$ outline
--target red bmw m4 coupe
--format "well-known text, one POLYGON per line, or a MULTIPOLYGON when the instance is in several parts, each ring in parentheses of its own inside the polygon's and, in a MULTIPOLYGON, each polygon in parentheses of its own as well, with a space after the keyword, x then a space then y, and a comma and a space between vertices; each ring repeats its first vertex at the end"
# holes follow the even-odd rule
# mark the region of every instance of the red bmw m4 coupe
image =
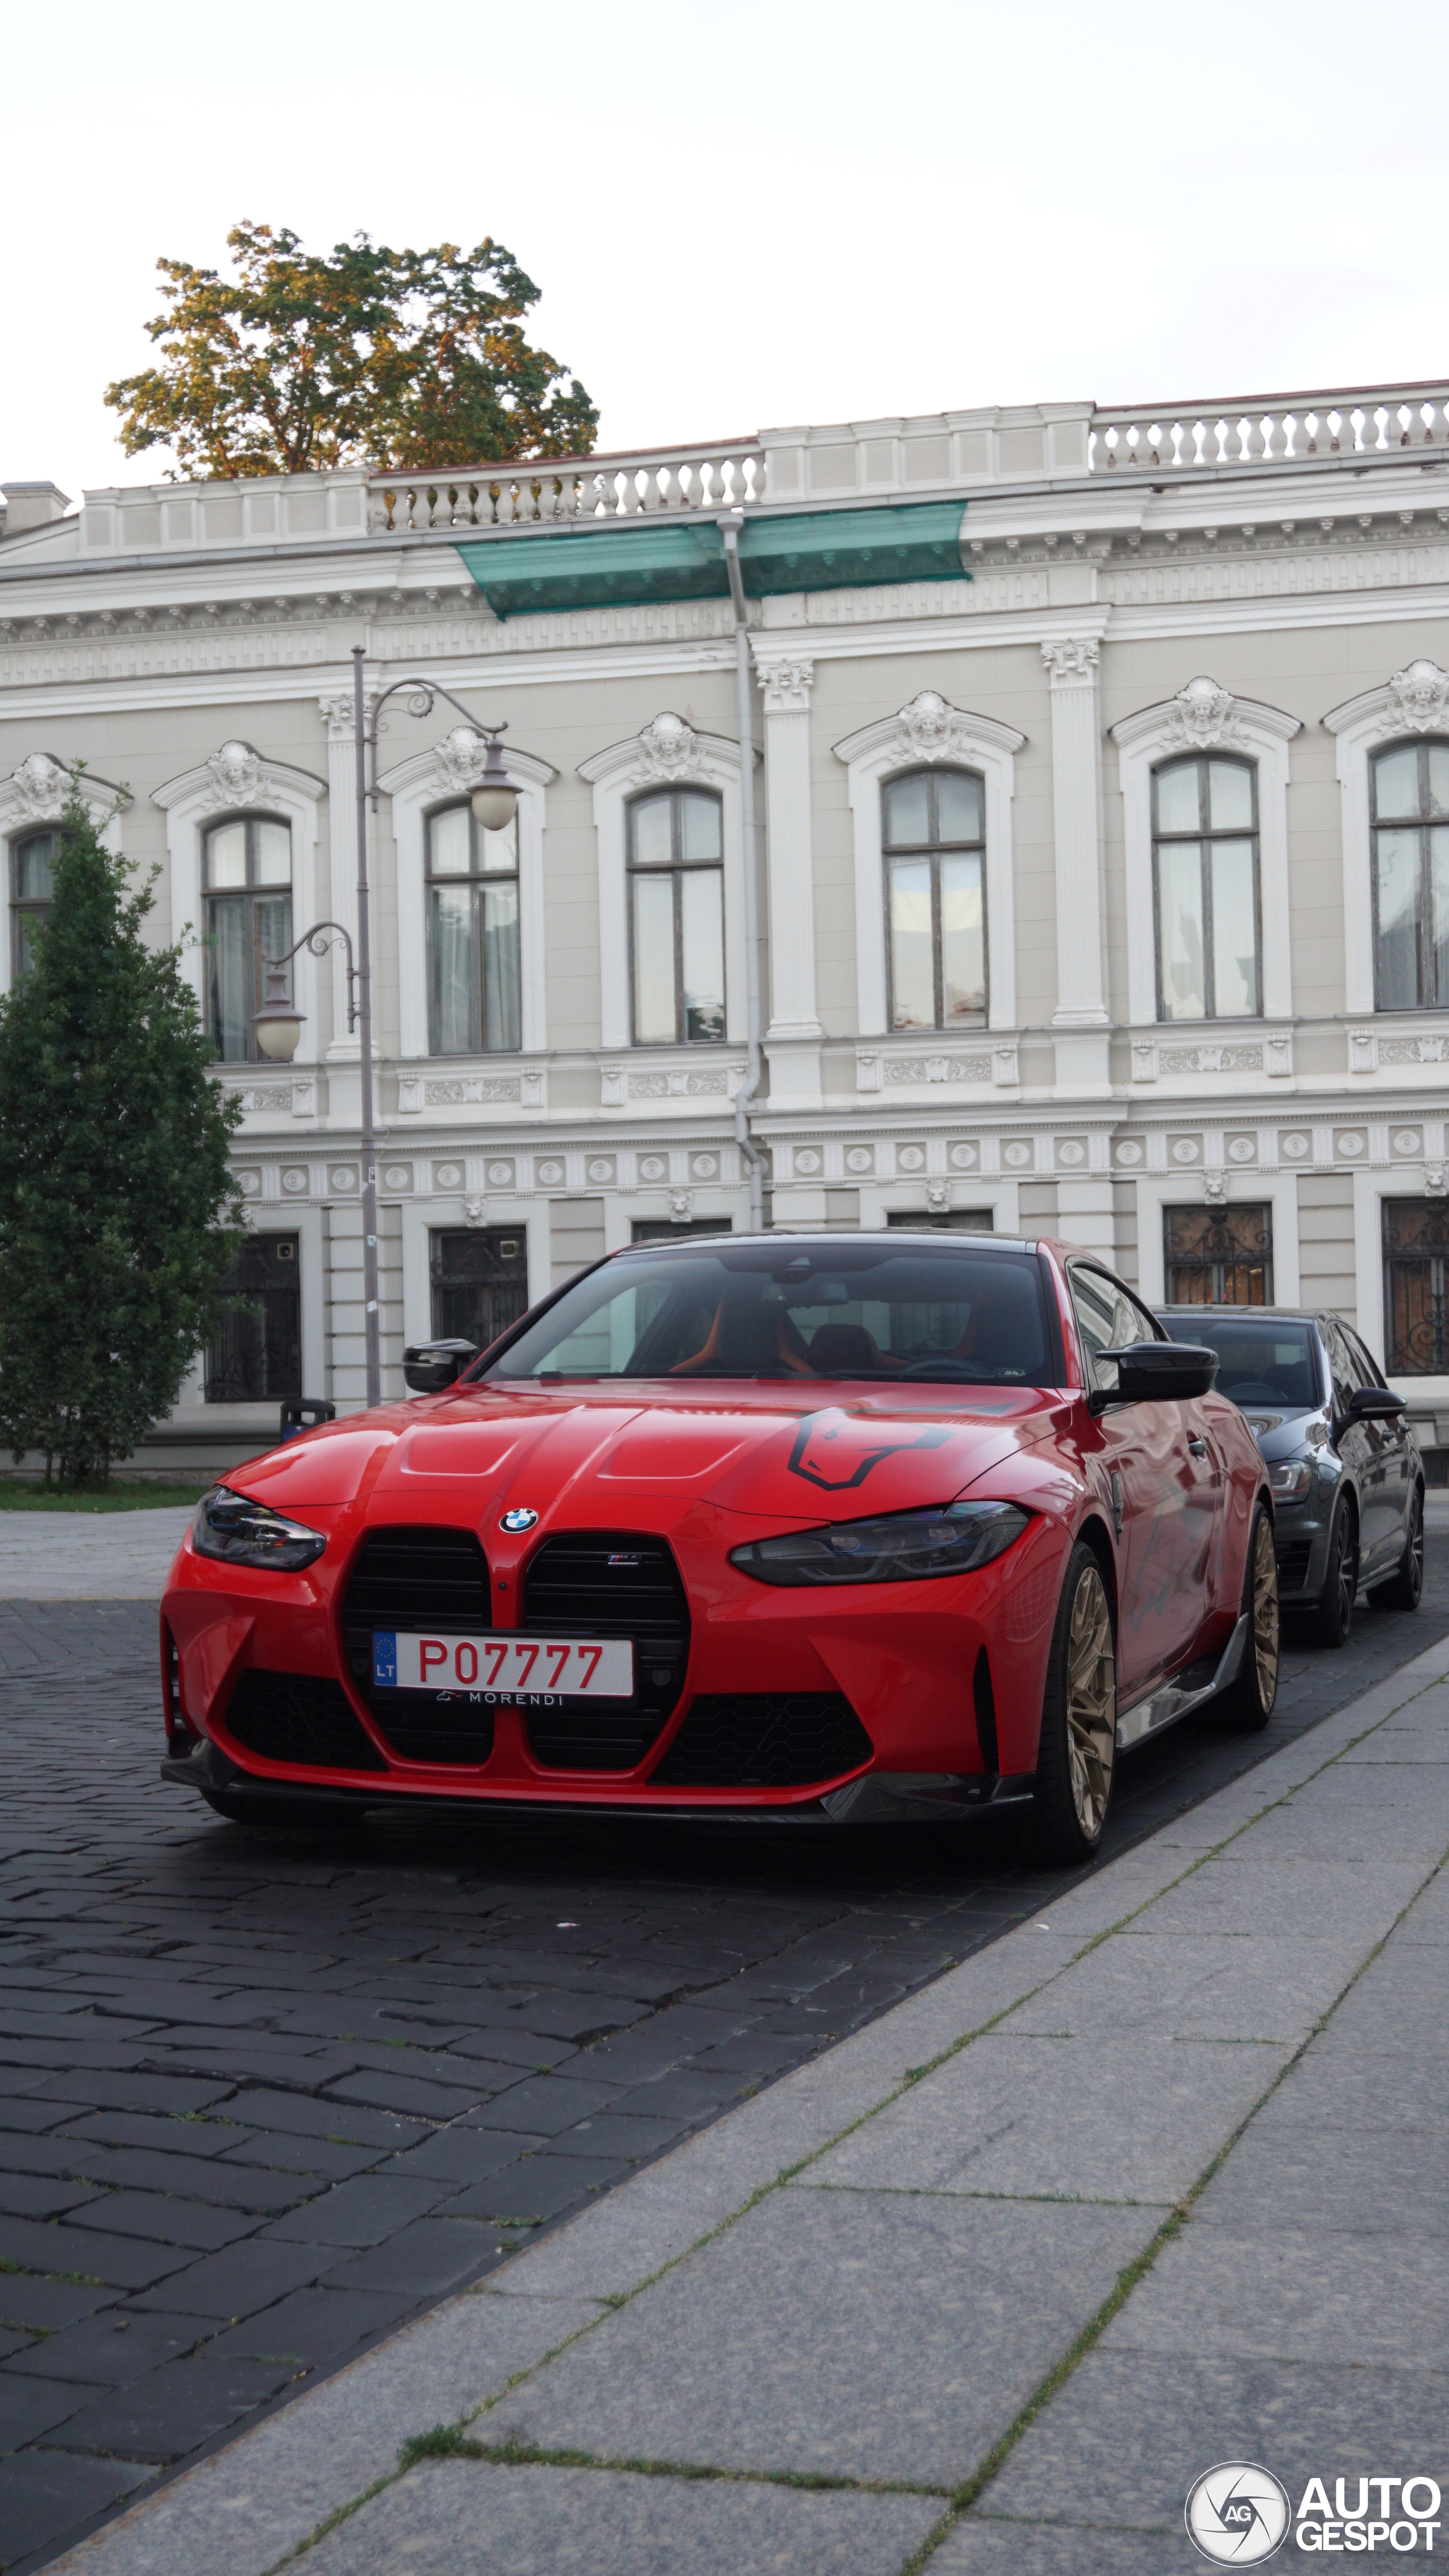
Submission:
POLYGON ((1102 1836, 1118 1755, 1216 1695, 1231 1725, 1265 1726, 1278 1680, 1278 1603, 1268 1474, 1239 1408, 1213 1393, 1216 1354, 1176 1342, 1099 1261, 1062 1243, 892 1232, 695 1238, 616 1252, 537 1306, 486 1352, 433 1344, 407 1354, 413 1396, 321 1428, 239 1468, 202 1501, 172 1568, 161 1615, 167 1777, 236 1821, 298 1824, 403 1800, 795 1823, 934 1820, 1029 1803, 1044 1857, 1086 1859, 1102 1836))

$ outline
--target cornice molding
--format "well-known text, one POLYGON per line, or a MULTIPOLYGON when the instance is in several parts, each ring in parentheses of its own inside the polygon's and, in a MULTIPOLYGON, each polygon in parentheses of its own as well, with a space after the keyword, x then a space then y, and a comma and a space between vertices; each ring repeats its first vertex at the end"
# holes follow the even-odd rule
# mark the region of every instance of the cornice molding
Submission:
POLYGON ((699 732, 674 712, 662 711, 638 735, 608 747, 577 765, 577 775, 592 785, 627 786, 686 784, 701 778, 716 784, 721 768, 737 778, 739 770, 739 746, 733 740, 699 732))
MULTIPOLYGON (((379 790, 391 796, 424 789, 441 797, 466 795, 476 786, 484 770, 488 745, 473 729, 459 724, 429 747, 412 755, 379 776, 379 790)), ((550 763, 515 746, 504 746, 505 766, 520 784, 546 790, 561 773, 550 763)))
POLYGON ((1265 704, 1236 697, 1206 674, 1199 674, 1170 700, 1158 702, 1119 721, 1108 730, 1119 749, 1134 749, 1149 743, 1164 750, 1189 751, 1291 740, 1302 728, 1302 719, 1265 704))
POLYGON ((887 766, 900 762, 940 760, 964 764, 981 750, 1014 755, 1025 746, 1028 736, 998 721, 956 708, 936 691, 925 690, 890 717, 876 720, 833 745, 834 755, 849 768, 865 760, 887 766))
POLYGON ((206 761, 153 789, 150 801, 165 812, 187 806, 201 814, 251 808, 271 801, 294 802, 298 800, 314 804, 328 794, 327 782, 289 764, 264 760, 251 744, 233 738, 224 742, 206 761))
POLYGON ((1384 738, 1406 733, 1425 733, 1449 730, 1449 675, 1433 660, 1422 656, 1391 676, 1386 684, 1361 694, 1327 713, 1321 720, 1325 729, 1334 736, 1357 735, 1384 738))

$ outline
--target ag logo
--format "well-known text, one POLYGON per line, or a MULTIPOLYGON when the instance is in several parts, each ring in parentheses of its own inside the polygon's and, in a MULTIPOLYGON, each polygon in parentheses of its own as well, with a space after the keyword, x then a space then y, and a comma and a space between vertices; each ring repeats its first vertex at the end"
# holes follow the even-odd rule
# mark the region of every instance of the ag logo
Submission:
POLYGON ((1230 2463, 1215 2466, 1195 2481, 1185 2504, 1187 2534, 1202 2556, 1215 2564, 1248 2567, 1260 2565, 1276 2553, 1292 2520, 1290 2498, 1278 2478, 1257 2465, 1230 2463))
POLYGON ((530 1507, 512 1507, 501 1514, 499 1528, 508 1534, 519 1534, 529 1531, 536 1525, 539 1515, 530 1507))

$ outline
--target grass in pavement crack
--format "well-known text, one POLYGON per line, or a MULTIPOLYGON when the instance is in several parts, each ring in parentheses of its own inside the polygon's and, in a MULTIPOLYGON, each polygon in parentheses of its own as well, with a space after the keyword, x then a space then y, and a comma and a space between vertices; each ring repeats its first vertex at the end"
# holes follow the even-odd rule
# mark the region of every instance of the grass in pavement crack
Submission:
POLYGON ((825 2472, 748 2470, 697 2462, 595 2454, 571 2447, 538 2445, 514 2438, 494 2443, 481 2442, 456 2426, 440 2426, 407 2442, 398 2456, 404 2471, 430 2459, 468 2459, 494 2465, 559 2467, 702 2482, 779 2486, 811 2492, 893 2494, 948 2497, 951 2491, 942 2485, 903 2480, 875 2480, 825 2472))
MULTIPOLYGON (((628 2305, 709 2244, 733 2230, 762 2203, 899 2100, 927 2075, 933 2074, 1037 1996, 1229 1848, 1263 1818, 1287 1804, 1408 1705, 1449 1678, 1441 1672, 1430 1677, 1292 1787, 1200 1853, 1177 1876, 1084 1942, 1066 1963, 912 2070, 877 2103, 750 2194, 739 2208, 632 2286, 597 2303, 608 2312, 628 2305)), ((1096 2342, 1164 2247, 1185 2225, 1196 2202, 1250 2122, 1292 2070, 1353 1985, 1377 1957, 1408 1910, 1407 1904, 1248 2112, 1140 2254, 1120 2273, 1112 2291, 972 2476, 953 2492, 946 2515, 901 2571, 901 2576, 917 2576, 955 2523, 994 2476, 1039 2413, 1096 2342)), ((511 2374, 502 2387, 454 2427, 442 2427, 418 2440, 452 2445, 415 2456, 464 2455, 455 2447, 472 2439, 478 2456, 497 2456, 498 2446, 484 2446, 466 2430, 607 2319, 595 2315, 537 2360, 511 2374)), ((401 2465, 331 2515, 279 2558, 263 2576, 275 2576, 407 2472, 401 2465)), ((657 2463, 652 2473, 686 2474, 657 2463)), ((892 2490, 939 2494, 938 2488, 892 2490)))

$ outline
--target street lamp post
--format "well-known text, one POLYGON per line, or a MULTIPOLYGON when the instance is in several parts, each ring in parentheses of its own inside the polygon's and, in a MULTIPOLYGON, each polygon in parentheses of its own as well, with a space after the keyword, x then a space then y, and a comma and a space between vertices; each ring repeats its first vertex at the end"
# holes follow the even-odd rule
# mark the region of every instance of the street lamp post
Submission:
POLYGON ((408 713, 425 719, 439 696, 456 709, 470 730, 488 743, 484 771, 470 797, 474 816, 483 830, 504 830, 516 811, 517 787, 505 772, 499 739, 507 725, 481 726, 453 694, 436 682, 415 677, 396 680, 374 700, 369 721, 364 684, 365 648, 353 647, 357 862, 357 935, 355 957, 351 938, 343 925, 325 921, 303 935, 283 959, 266 959, 268 994, 255 1018, 258 1044, 266 1054, 282 1061, 294 1055, 303 1019, 286 1001, 282 970, 303 945, 320 957, 330 944, 324 933, 335 932, 347 949, 348 1029, 359 1032, 363 1182, 363 1259, 367 1402, 370 1408, 382 1401, 377 1194, 371 995, 370 918, 367 855, 367 814, 378 810, 378 746, 383 708, 392 696, 409 691, 408 713))

